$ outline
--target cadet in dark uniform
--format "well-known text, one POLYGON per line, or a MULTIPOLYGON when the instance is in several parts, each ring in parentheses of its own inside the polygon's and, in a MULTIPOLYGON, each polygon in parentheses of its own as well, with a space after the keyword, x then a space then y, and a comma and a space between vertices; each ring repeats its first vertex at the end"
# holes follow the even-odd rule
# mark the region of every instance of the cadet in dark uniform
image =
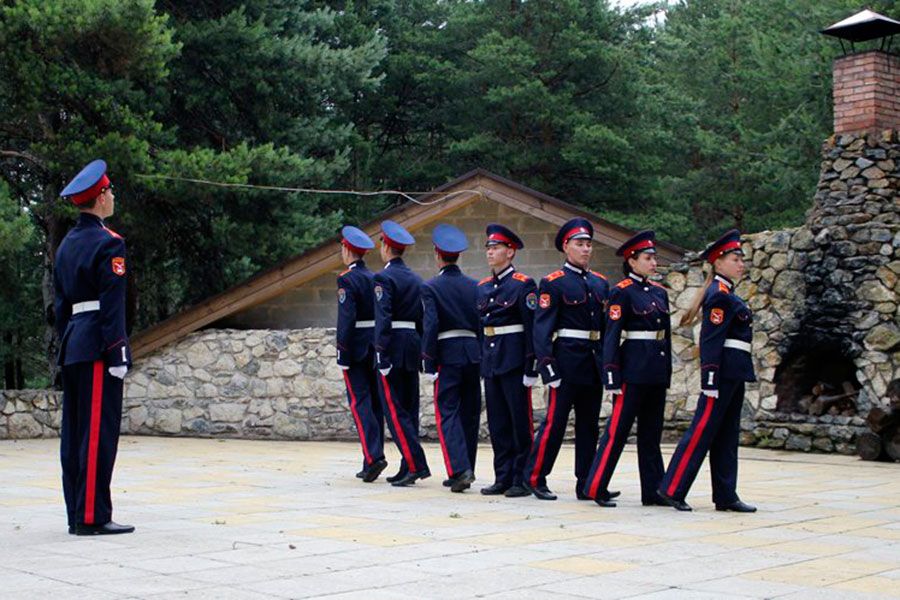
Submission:
POLYGON ((378 394, 378 386, 374 363, 373 335, 375 323, 374 319, 373 274, 366 266, 363 257, 368 250, 374 248, 374 244, 366 233, 355 227, 347 226, 342 229, 341 253, 343 262, 349 268, 337 277, 338 311, 336 339, 337 349, 337 362, 343 372, 350 407, 363 450, 364 467, 360 477, 366 482, 375 481, 387 465, 384 455, 384 418, 378 394))
POLYGON ((61 195, 74 203, 81 212, 76 225, 64 238, 55 256, 55 317, 60 343, 58 362, 62 367, 63 403, 61 430, 61 455, 63 487, 68 516, 69 533, 80 535, 98 535, 131 533, 135 527, 113 523, 110 485, 117 449, 122 412, 123 379, 132 361, 125 325, 126 263, 125 242, 121 236, 106 227, 104 220, 114 213, 115 199, 104 161, 96 160, 88 165, 66 186, 61 195))
POLYGON ((643 505, 660 504, 656 491, 665 470, 660 448, 667 388, 670 384, 672 371, 671 338, 668 297, 665 289, 648 278, 656 272, 657 264, 654 231, 642 231, 618 247, 616 254, 623 257, 625 278, 612 288, 609 298, 603 347, 604 385, 613 396, 612 411, 597 450, 584 493, 604 507, 616 506, 607 488, 636 417, 638 424, 638 455, 643 505))
POLYGON ((433 381, 436 425, 451 490, 458 493, 468 489, 475 480, 474 472, 478 441, 481 409, 480 362, 480 345, 477 332, 479 319, 476 307, 477 281, 464 275, 456 264, 461 252, 467 249, 467 242, 464 232, 453 226, 439 223, 433 233, 436 260, 441 272, 423 285, 422 292, 424 323, 422 358, 424 373, 433 381))
POLYGON ((481 490, 484 495, 526 496, 532 493, 522 486, 523 471, 533 438, 532 402, 531 391, 537 378, 536 365, 533 348, 533 327, 534 311, 537 306, 537 287, 533 279, 516 271, 512 263, 517 250, 523 248, 524 244, 515 233, 502 225, 492 224, 486 228, 486 258, 493 274, 479 282, 478 304, 483 332, 481 373, 484 383, 488 423, 493 451, 495 480, 493 484, 481 490))
POLYGON ((419 389, 418 372, 421 350, 422 313, 421 278, 405 265, 402 255, 406 247, 415 243, 413 236, 397 223, 388 220, 383 222, 380 251, 385 268, 374 276, 376 368, 379 372, 381 397, 389 430, 402 455, 400 470, 387 480, 394 486, 408 486, 431 475, 419 440, 419 389))
POLYGON ((602 336, 604 325, 604 305, 608 296, 609 288, 606 278, 588 268, 592 250, 593 227, 586 219, 576 218, 566 223, 556 236, 556 248, 567 256, 563 268, 548 275, 541 280, 534 329, 534 347, 542 380, 550 387, 547 414, 536 435, 524 471, 523 485, 542 500, 555 500, 556 496, 546 486, 546 477, 552 469, 562 442, 571 409, 575 409, 575 456, 576 494, 580 499, 596 449, 599 432, 599 415, 602 397, 601 375, 602 336))
POLYGON ((700 337, 701 391, 693 420, 678 445, 660 485, 660 497, 664 503, 682 511, 692 510, 685 499, 705 456, 709 450, 714 504, 719 511, 755 512, 756 508, 742 502, 736 492, 738 462, 737 455, 745 382, 756 380, 751 358, 752 314, 748 306, 733 290, 736 283, 744 274, 745 269, 739 231, 731 230, 706 248, 701 256, 712 265, 705 287, 681 322, 682 326, 689 325, 695 318, 702 302, 703 313, 700 337))

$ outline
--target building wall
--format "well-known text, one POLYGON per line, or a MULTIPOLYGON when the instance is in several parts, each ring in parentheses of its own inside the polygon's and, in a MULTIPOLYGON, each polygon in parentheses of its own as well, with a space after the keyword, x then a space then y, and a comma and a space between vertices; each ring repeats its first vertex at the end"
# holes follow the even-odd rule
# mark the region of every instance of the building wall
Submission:
MULTIPOLYGON (((487 223, 498 222, 512 228, 523 240, 526 249, 519 252, 515 262, 517 269, 535 278, 539 278, 559 268, 563 256, 554 248, 554 241, 558 228, 548 222, 482 197, 454 213, 421 229, 412 231, 418 243, 408 250, 404 257, 408 265, 427 280, 436 273, 431 237, 434 226, 439 223, 449 223, 463 229, 469 240, 470 248, 461 258, 459 264, 468 275, 480 279, 490 274, 483 255, 484 230, 487 223)), ((318 277, 276 298, 230 316, 214 324, 215 328, 258 329, 293 329, 311 327, 333 326, 336 320, 336 278, 342 269, 337 265, 332 272, 318 277)), ((592 268, 601 271, 616 282, 620 277, 621 259, 615 256, 615 249, 596 243, 592 268)), ((372 270, 379 270, 383 267, 376 249, 367 255, 366 262, 372 270)))

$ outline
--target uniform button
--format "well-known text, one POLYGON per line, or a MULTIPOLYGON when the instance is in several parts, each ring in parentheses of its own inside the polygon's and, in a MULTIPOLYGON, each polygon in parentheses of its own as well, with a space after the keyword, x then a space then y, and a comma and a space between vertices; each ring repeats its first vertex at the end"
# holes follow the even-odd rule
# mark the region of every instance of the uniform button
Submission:
POLYGON ((494 286, 494 288, 497 288, 498 286, 499 285, 495 283, 494 286))
POLYGON ((494 298, 490 298, 490 302, 493 302, 494 300, 494 298))
POLYGON ((665 356, 665 352, 663 351, 661 351, 660 354, 661 356, 665 356))
POLYGON ((491 344, 490 342, 490 347, 494 347, 495 345, 495 344, 493 341, 491 344))
POLYGON ((644 287, 643 290, 645 291, 649 291, 649 287, 644 287))
POLYGON ((661 319, 657 319, 657 321, 656 319, 657 323, 661 323, 661 319))

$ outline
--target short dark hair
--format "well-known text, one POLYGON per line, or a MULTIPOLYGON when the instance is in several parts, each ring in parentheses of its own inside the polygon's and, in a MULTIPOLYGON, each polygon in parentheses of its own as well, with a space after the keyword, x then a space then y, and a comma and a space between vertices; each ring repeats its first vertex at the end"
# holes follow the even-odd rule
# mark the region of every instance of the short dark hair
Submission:
POLYGON ((456 264, 459 258, 459 254, 441 254, 441 258, 443 262, 450 264, 456 264))
POLYGON ((77 208, 80 210, 90 210, 96 208, 97 200, 99 199, 99 195, 92 199, 85 202, 78 204, 77 208))
POLYGON ((386 245, 391 256, 398 257, 402 256, 405 250, 405 247, 399 248, 390 245, 386 245))

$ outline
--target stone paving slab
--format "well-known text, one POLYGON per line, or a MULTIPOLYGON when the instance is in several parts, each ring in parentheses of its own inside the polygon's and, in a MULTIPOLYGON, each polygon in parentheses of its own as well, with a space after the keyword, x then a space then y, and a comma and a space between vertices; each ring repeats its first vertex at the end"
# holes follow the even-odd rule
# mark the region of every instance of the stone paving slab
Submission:
POLYGON ((465 494, 452 494, 440 485, 441 449, 425 446, 435 477, 402 490, 380 481, 367 485, 352 477, 362 461, 356 444, 132 437, 121 440, 113 491, 116 520, 137 525, 135 535, 83 539, 66 534, 56 440, 1 441, 0 452, 0 593, 3 598, 149 599, 410 598, 736 598, 900 598, 900 465, 861 462, 849 457, 741 448, 740 496, 761 508, 754 516, 714 512, 705 466, 689 499, 694 513, 641 505, 634 447, 627 447, 612 485, 623 492, 618 508, 606 509, 574 499, 573 452, 564 446, 548 485, 561 495, 557 502, 483 497, 476 490, 491 482, 490 447, 481 447, 476 486, 465 494))

